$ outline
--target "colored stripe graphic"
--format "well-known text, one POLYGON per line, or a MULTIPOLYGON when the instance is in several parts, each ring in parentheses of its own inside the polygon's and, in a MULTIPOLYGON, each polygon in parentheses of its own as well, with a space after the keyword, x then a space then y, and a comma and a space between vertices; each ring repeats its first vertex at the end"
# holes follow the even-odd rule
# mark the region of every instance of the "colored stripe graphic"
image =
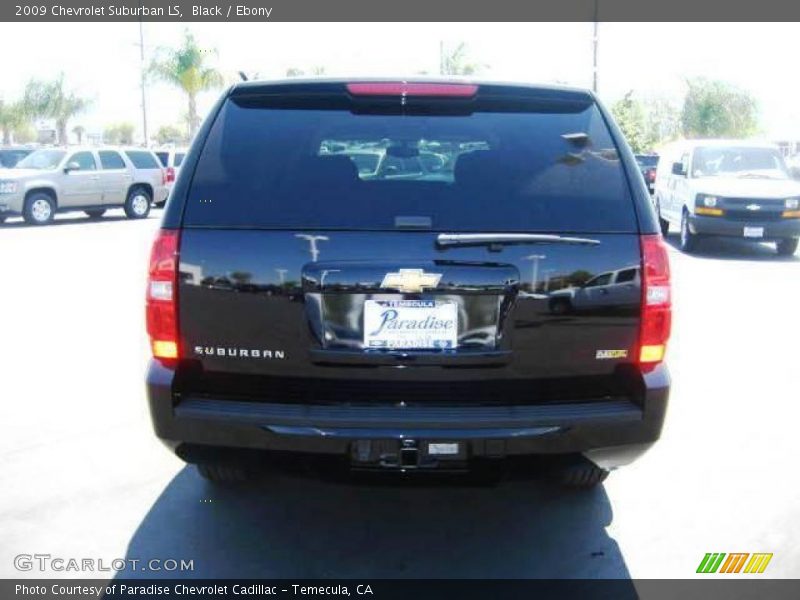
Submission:
POLYGON ((755 574, 763 573, 774 555, 771 553, 731 553, 726 555, 726 553, 706 553, 697 568, 696 572, 699 573, 709 574, 718 572, 722 574, 737 574, 741 572, 744 566, 744 573, 755 574))
POLYGON ((707 553, 704 557, 697 569, 696 573, 716 573, 721 563, 725 556, 725 553, 707 553))
POLYGON ((754 553, 744 570, 745 573, 763 573, 770 561, 773 555, 772 553, 754 553))
POLYGON ((751 554, 747 553, 731 553, 725 561, 720 571, 722 573, 739 573, 747 558, 751 554))

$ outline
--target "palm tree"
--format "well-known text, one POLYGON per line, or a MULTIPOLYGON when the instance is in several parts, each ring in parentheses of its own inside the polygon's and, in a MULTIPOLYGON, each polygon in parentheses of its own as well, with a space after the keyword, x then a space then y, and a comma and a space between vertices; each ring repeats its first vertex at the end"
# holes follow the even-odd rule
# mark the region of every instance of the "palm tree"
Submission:
POLYGON ((220 72, 207 65, 206 61, 208 54, 216 54, 216 50, 208 51, 201 50, 192 34, 188 30, 185 31, 183 44, 179 48, 161 49, 163 56, 160 60, 154 60, 151 65, 149 71, 156 77, 179 88, 186 94, 188 102, 187 120, 189 128, 190 137, 193 137, 199 127, 200 121, 197 111, 197 95, 202 92, 223 86, 223 77, 220 72))
POLYGON ((86 110, 90 104, 90 100, 78 96, 73 92, 65 90, 63 73, 53 81, 32 80, 27 83, 23 99, 23 111, 32 118, 50 118, 55 120, 59 144, 67 144, 67 126, 70 119, 76 115, 86 110))
POLYGON ((481 64, 469 61, 468 48, 464 42, 459 43, 456 47, 449 51, 445 50, 443 41, 440 45, 440 74, 445 75, 474 75, 481 71, 486 65, 481 64))
POLYGON ((77 125, 72 129, 72 133, 76 134, 77 140, 79 145, 81 145, 83 141, 83 136, 85 132, 85 127, 81 125, 77 125))
POLYGON ((19 102, 7 104, 0 98, 0 131, 2 131, 2 143, 6 145, 11 144, 12 133, 24 125, 27 120, 26 116, 19 102))

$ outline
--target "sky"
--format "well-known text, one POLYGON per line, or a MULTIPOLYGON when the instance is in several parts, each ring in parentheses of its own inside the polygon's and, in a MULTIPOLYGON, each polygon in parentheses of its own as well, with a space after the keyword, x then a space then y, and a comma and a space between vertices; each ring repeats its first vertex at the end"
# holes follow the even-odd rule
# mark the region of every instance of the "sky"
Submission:
MULTIPOLYGON (((179 44, 185 29, 191 29, 202 48, 212 51, 212 62, 232 82, 240 70, 266 78, 283 77, 288 67, 308 69, 322 66, 330 76, 366 76, 411 75, 424 71, 437 73, 440 41, 449 47, 465 41, 473 60, 484 65, 483 79, 567 84, 591 88, 592 74, 592 23, 271 23, 145 23, 143 29, 147 62, 163 48, 179 44)), ((683 95, 686 77, 701 76, 726 80, 751 92, 758 99, 763 136, 772 139, 800 139, 800 80, 796 68, 800 23, 712 24, 686 23, 599 23, 599 96, 609 105, 631 90, 641 97, 664 97, 679 102, 683 95)), ((90 132, 98 132, 110 124, 127 121, 136 125, 138 139, 142 133, 138 23, 0 23, 0 97, 10 102, 19 97, 29 78, 53 78, 63 71, 68 86, 93 101, 90 109, 70 123, 70 128, 80 123, 90 132)), ((181 92, 156 81, 146 88, 150 135, 161 125, 178 124, 186 113, 186 101, 181 92)), ((204 93, 198 102, 201 114, 209 108, 220 91, 204 93)))

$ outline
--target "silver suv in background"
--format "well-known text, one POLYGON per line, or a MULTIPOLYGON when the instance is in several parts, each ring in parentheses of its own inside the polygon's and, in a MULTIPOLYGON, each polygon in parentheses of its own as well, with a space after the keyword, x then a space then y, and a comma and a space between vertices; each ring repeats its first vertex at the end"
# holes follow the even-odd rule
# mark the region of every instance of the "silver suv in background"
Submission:
POLYGON ((552 313, 557 314, 586 311, 596 311, 611 308, 615 310, 628 310, 637 306, 640 301, 640 290, 641 284, 640 269, 639 265, 632 265, 622 269, 600 273, 579 286, 569 286, 550 293, 548 303, 549 308, 552 313))
MULTIPOLYGON (((165 170, 165 183, 169 194, 179 173, 181 165, 187 153, 187 149, 183 148, 166 148, 154 150, 154 153, 159 160, 161 165, 165 170)), ((163 202, 156 202, 156 206, 162 206, 166 201, 166 197, 163 202)))
POLYGON ((0 169, 5 169, 12 168, 21 160, 32 152, 33 148, 21 147, 0 147, 0 169))
POLYGON ((0 223, 10 216, 21 215, 27 223, 40 225, 51 222, 56 212, 83 211, 92 218, 101 217, 108 208, 122 207, 129 218, 147 218, 152 202, 163 202, 166 197, 165 174, 157 158, 150 150, 138 148, 75 148, 48 148, 35 151, 23 159, 12 169, 4 170, 0 176, 0 223))

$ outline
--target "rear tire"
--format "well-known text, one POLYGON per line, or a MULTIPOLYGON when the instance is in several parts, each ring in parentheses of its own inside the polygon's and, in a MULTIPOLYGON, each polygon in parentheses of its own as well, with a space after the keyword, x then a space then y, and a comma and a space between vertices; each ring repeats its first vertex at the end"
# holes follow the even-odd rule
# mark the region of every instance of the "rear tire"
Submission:
POLYGON ((569 300, 565 298, 558 298, 556 299, 551 299, 549 304, 549 308, 551 313, 558 316, 565 315, 571 312, 572 306, 569 300))
POLYGON ((785 238, 780 240, 776 244, 776 248, 778 255, 783 256, 790 256, 794 255, 798 247, 799 238, 785 238))
POLYGON ((557 482, 566 487, 585 489, 594 487, 602 483, 609 476, 609 471, 601 468, 588 461, 565 466, 557 472, 557 482))
POLYGON ((689 225, 688 213, 685 209, 682 214, 680 236, 680 249, 686 253, 692 253, 697 249, 698 239, 698 235, 691 232, 689 225))
POLYGON ((249 479, 249 473, 244 465, 235 463, 207 462, 196 464, 197 471, 203 478, 213 483, 229 485, 246 481, 249 479))
POLYGON ((23 210, 23 218, 28 224, 35 225, 46 225, 53 221, 55 213, 55 202, 52 196, 43 192, 36 192, 26 198, 23 210))
POLYGON ((106 209, 93 209, 89 210, 86 210, 85 212, 89 218, 94 219, 100 218, 106 211, 106 209))
POLYGON ((125 212, 128 218, 135 219, 139 219, 146 218, 149 214, 152 202, 152 197, 146 188, 139 186, 135 186, 129 192, 124 207, 125 212))

